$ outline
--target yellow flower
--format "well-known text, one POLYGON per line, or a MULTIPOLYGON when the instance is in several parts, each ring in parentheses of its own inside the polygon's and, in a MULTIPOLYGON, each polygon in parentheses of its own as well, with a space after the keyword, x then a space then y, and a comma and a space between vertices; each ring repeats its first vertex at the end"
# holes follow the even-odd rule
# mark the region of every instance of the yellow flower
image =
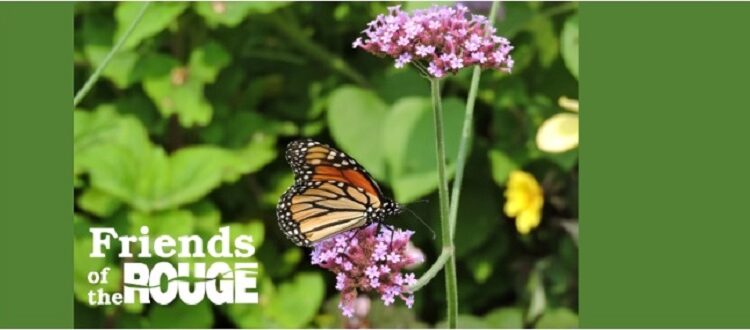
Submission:
POLYGON ((522 234, 527 234, 534 228, 538 226, 541 220, 542 207, 544 202, 543 191, 540 185, 532 175, 526 172, 520 171, 514 171, 510 173, 505 194, 506 202, 504 206, 504 212, 509 217, 516 217, 516 227, 518 232, 522 234))

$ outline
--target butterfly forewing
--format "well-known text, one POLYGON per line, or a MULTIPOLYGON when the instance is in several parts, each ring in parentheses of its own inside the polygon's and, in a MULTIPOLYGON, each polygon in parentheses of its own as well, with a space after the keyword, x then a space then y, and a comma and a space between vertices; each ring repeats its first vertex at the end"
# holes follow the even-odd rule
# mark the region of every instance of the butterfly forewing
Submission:
POLYGON ((285 235, 297 245, 306 246, 335 234, 363 226, 376 221, 382 221, 384 203, 387 205, 380 189, 364 168, 359 165, 353 158, 327 145, 311 140, 298 140, 289 144, 286 151, 286 159, 291 166, 295 177, 295 182, 282 197, 277 207, 277 217, 281 228, 285 235))

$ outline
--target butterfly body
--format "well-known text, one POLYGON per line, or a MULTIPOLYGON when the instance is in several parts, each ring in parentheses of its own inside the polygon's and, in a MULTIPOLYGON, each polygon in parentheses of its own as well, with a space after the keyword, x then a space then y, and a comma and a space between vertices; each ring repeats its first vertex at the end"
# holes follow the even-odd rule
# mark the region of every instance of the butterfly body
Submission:
POLYGON ((349 156, 329 146, 309 139, 292 141, 287 147, 285 156, 295 175, 295 182, 282 196, 277 207, 277 218, 280 227, 288 239, 300 246, 310 246, 314 243, 336 234, 353 229, 384 221, 389 216, 400 213, 401 209, 398 203, 384 196, 377 184, 362 166, 349 156))

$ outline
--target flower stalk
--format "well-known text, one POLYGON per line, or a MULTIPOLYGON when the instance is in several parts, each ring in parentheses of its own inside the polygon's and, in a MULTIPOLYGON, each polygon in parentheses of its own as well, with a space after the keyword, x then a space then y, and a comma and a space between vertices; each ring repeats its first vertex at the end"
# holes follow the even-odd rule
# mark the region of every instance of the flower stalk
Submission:
MULTIPOLYGON (((452 233, 448 216, 449 208, 448 181, 446 171, 447 166, 446 162, 444 133, 443 112, 440 94, 440 79, 434 78, 430 79, 431 85, 432 107, 433 108, 438 175, 438 186, 442 241, 443 249, 452 252, 454 250, 452 233)), ((458 307, 457 282, 454 256, 451 252, 448 256, 445 265, 446 298, 447 304, 447 319, 449 328, 455 328, 456 324, 458 307)))
MULTIPOLYGON (((451 236, 455 235, 458 208, 464 171, 472 143, 473 121, 474 108, 477 95, 481 72, 480 66, 475 66, 473 70, 469 93, 467 98, 461 138, 457 155, 455 173, 451 194, 449 218, 451 236)), ((494 27, 495 18, 499 3, 498 1, 493 1, 489 14, 489 25, 494 27)))

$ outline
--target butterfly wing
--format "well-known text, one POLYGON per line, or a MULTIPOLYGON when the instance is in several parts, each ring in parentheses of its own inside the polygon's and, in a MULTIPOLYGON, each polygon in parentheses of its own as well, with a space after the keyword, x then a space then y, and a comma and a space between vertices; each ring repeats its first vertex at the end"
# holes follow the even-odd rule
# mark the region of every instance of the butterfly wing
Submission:
POLYGON ((373 210, 380 208, 383 199, 381 190, 368 173, 355 160, 343 153, 327 145, 311 140, 298 140, 289 144, 286 151, 286 158, 295 173, 295 183, 282 197, 277 207, 277 217, 282 230, 288 238, 297 245, 306 246, 341 232, 367 225, 372 219, 373 210))
POLYGON ((331 181, 342 182, 356 187, 360 187, 370 194, 380 197, 382 197, 382 192, 377 184, 363 167, 358 164, 355 160, 344 153, 324 144, 308 139, 306 140, 298 140, 289 144, 286 151, 286 158, 293 170, 297 182, 304 182, 311 181, 316 182, 331 181))

